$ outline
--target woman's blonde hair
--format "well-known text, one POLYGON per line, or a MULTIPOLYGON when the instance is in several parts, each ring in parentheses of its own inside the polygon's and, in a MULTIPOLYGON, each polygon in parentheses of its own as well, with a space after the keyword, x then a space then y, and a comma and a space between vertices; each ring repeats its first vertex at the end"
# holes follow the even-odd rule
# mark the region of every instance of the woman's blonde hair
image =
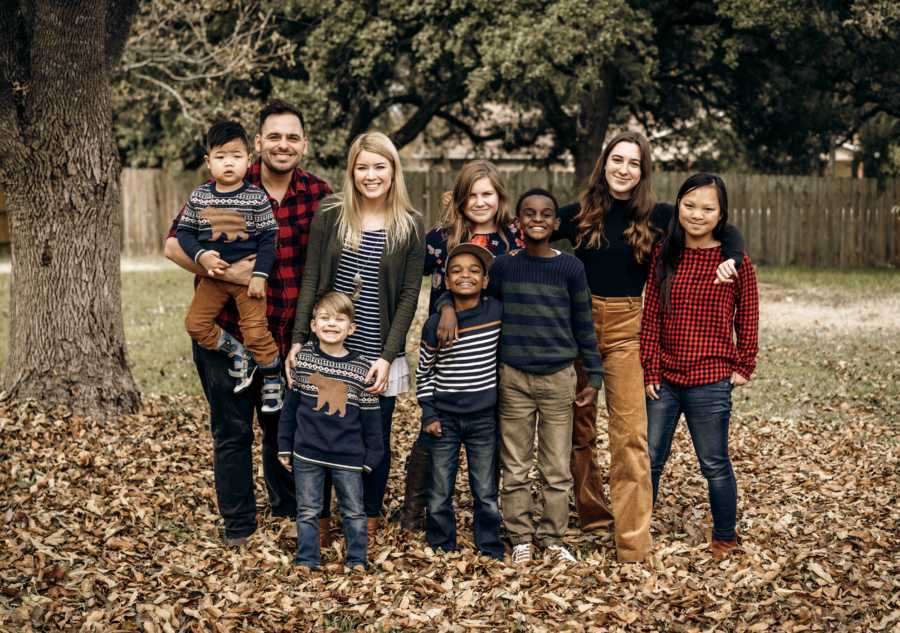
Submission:
POLYGON ((339 207, 338 233, 343 243, 358 251, 362 235, 360 212, 362 204, 362 194, 356 189, 353 176, 356 161, 360 153, 364 151, 372 152, 387 159, 392 167, 392 181, 385 201, 386 223, 386 252, 391 252, 407 241, 416 231, 416 217, 420 215, 413 207, 406 187, 399 155, 395 146, 387 136, 380 132, 367 132, 356 137, 349 148, 342 193, 337 196, 335 204, 329 206, 339 207))
POLYGON ((439 227, 444 231, 447 238, 447 248, 448 252, 461 243, 465 243, 471 239, 469 223, 464 214, 474 183, 482 178, 488 178, 498 197, 498 207, 495 217, 497 232, 508 248, 509 244, 506 235, 506 229, 514 220, 509 207, 509 201, 505 186, 495 165, 491 162, 484 160, 477 160, 465 164, 458 174, 452 192, 452 202, 443 209, 439 227))

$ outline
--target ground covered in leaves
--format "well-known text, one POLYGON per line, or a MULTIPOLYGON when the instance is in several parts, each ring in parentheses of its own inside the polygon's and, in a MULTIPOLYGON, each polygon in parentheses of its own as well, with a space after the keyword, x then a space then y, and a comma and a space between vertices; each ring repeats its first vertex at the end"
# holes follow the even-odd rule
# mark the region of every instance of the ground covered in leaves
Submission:
MULTIPOLYGON (((291 522, 268 516, 261 476, 257 481, 260 527, 245 550, 224 549, 216 510, 206 404, 195 395, 149 395, 140 414, 109 423, 69 416, 65 411, 41 412, 32 404, 0 406, 0 513, 4 526, 0 551, 0 630, 171 631, 322 630, 677 631, 894 631, 900 626, 899 524, 900 400, 900 291, 895 280, 817 291, 802 280, 763 276, 760 363, 756 380, 736 394, 730 444, 739 487, 740 552, 724 561, 714 561, 707 551, 710 523, 704 483, 683 425, 677 435, 653 524, 654 552, 644 564, 618 564, 609 534, 582 534, 573 523, 567 537, 580 562, 566 567, 542 558, 521 569, 477 557, 471 547, 471 501, 462 472, 459 498, 462 550, 452 555, 431 553, 420 535, 405 534, 390 522, 370 546, 371 569, 363 576, 343 572, 340 545, 326 552, 324 572, 304 575, 290 564, 295 547, 291 522)), ((417 409, 409 398, 399 401, 394 434, 395 455, 387 500, 390 515, 401 503, 403 462, 414 437, 417 409)))

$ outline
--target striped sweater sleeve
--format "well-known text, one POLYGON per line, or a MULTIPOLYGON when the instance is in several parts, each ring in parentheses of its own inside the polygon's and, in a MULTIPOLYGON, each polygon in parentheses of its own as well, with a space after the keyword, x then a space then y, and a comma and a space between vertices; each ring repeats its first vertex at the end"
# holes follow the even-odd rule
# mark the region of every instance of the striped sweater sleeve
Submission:
POLYGON ((569 278, 569 292, 571 299, 572 330, 588 379, 589 385, 597 389, 602 388, 603 378, 603 370, 602 361, 599 351, 592 315, 591 297, 584 268, 580 261, 576 260, 577 265, 569 278))
POLYGON ((416 372, 417 399, 422 410, 422 424, 423 428, 432 422, 439 419, 434 405, 435 393, 437 344, 436 329, 437 321, 433 316, 427 320, 422 330, 419 360, 416 372))

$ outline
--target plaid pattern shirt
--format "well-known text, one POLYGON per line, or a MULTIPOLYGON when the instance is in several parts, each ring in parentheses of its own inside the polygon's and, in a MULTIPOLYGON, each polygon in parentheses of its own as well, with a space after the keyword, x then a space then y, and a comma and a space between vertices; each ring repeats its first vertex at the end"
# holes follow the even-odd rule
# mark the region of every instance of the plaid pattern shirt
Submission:
POLYGON ((662 248, 658 245, 653 254, 646 288, 640 335, 640 354, 645 384, 660 384, 661 379, 679 386, 688 387, 713 383, 729 378, 734 371, 749 379, 755 368, 758 343, 759 304, 757 282, 754 268, 745 254, 734 284, 714 284, 715 272, 721 260, 720 247, 704 249, 684 249, 671 286, 669 305, 665 310, 661 304, 660 287, 655 275, 662 248))
MULTIPOLYGON (((329 183, 299 168, 294 171, 290 185, 281 203, 268 196, 278 226, 276 260, 267 282, 267 317, 270 330, 282 356, 286 356, 290 346, 297 301, 305 262, 311 222, 321 200, 332 193, 329 183)), ((215 321, 225 330, 240 340, 239 317, 234 301, 230 300, 215 321)), ((264 189, 261 180, 261 162, 257 161, 250 168, 247 179, 251 184, 264 189)), ((174 220, 167 237, 173 237, 183 209, 174 220)))

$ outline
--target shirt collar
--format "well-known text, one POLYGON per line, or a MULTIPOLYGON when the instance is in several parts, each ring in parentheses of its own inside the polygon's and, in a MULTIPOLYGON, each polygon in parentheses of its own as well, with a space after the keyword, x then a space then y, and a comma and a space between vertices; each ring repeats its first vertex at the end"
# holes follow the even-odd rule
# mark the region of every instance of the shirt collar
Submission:
MULTIPOLYGON (((307 191, 307 179, 303 176, 307 175, 305 171, 298 167, 294 169, 288 189, 285 195, 285 199, 303 192, 307 191)), ((261 177, 261 172, 262 162, 259 158, 250 168, 248 177, 251 184, 264 189, 261 177)))

